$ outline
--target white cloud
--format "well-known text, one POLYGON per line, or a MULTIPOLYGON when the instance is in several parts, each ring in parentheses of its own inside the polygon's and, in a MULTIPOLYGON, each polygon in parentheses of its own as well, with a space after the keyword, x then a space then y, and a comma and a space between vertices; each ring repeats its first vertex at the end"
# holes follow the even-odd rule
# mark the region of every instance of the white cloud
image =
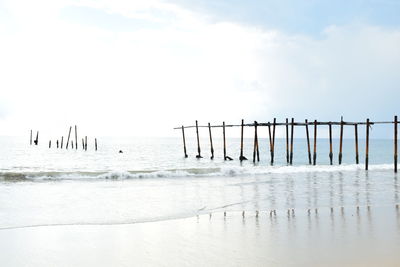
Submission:
POLYGON ((30 8, 35 15, 26 15, 26 6, 20 9, 14 4, 10 9, 20 27, 11 33, 7 31, 0 32, 0 72, 5 75, 0 81, 0 96, 12 105, 14 112, 5 120, 0 121, 14 135, 33 127, 54 131, 73 123, 84 125, 90 133, 140 135, 157 134, 170 136, 172 126, 190 123, 196 119, 203 122, 238 121, 242 118, 262 121, 277 117, 293 116, 323 119, 341 115, 360 116, 394 110, 395 106, 390 100, 384 107, 376 101, 384 101, 388 98, 399 97, 396 86, 400 80, 396 72, 400 66, 400 31, 360 25, 354 26, 331 27, 326 30, 322 39, 299 35, 287 35, 275 30, 258 29, 233 23, 209 23, 202 14, 196 14, 178 6, 159 1, 76 1, 51 3, 42 1, 30 8), (59 10, 66 5, 84 6, 123 16, 161 22, 161 26, 122 32, 69 22, 58 17, 59 10), (168 17, 160 21, 156 15, 160 11, 165 11, 168 17))

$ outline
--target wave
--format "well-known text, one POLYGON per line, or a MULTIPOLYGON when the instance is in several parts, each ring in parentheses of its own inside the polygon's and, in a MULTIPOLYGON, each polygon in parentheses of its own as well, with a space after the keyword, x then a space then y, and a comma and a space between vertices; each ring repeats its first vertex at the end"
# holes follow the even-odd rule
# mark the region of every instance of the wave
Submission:
MULTIPOLYGON (((226 166, 210 168, 166 169, 168 170, 146 170, 124 171, 96 171, 90 172, 86 171, 56 172, 52 171, 24 172, 18 172, 6 171, 0 172, 0 181, 16 182, 21 181, 35 181, 58 180, 114 180, 135 179, 158 178, 200 177, 208 177, 217 176, 224 177, 257 175, 280 174, 303 173, 334 172, 345 172, 364 171, 364 165, 348 164, 350 165, 332 166, 327 165, 313 166, 308 165, 296 166, 226 166)), ((369 171, 376 171, 393 170, 393 165, 391 164, 369 165, 369 171)))

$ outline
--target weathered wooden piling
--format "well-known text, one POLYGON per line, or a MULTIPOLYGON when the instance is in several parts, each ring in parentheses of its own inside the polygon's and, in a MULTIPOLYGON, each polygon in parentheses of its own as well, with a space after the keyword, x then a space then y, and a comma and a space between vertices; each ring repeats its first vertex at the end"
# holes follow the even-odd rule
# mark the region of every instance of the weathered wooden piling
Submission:
POLYGON ((87 151, 87 136, 85 136, 85 151, 87 151))
POLYGON ((72 128, 72 126, 70 126, 69 131, 69 132, 66 144, 66 149, 68 149, 69 141, 72 128))
POLYGON ((97 144, 97 138, 95 138, 95 150, 96 152, 98 147, 97 144))
POLYGON ((227 156, 226 149, 226 142, 225 127, 225 122, 223 122, 223 148, 224 160, 234 160, 231 157, 227 156))
POLYGON ((397 173, 397 169, 398 153, 398 117, 396 116, 394 116, 394 172, 397 173))
POLYGON ((225 157, 227 157, 226 152, 226 143, 225 128, 225 122, 223 122, 223 150, 224 160, 228 159, 225 157))
POLYGON ((355 144, 356 160, 356 164, 359 164, 359 157, 358 142, 358 125, 359 124, 355 123, 355 144))
POLYGON ((311 166, 312 162, 311 155, 310 145, 309 134, 308 121, 309 120, 305 119, 305 123, 306 135, 307 141, 308 155, 309 163, 311 166))
POLYGON ((247 160, 247 159, 243 154, 243 141, 244 125, 244 121, 242 118, 241 127, 241 142, 240 151, 240 155, 239 159, 240 161, 247 160))
POLYGON ((71 140, 71 147, 73 150, 74 145, 73 140, 71 140))
POLYGON ((59 147, 59 140, 57 138, 56 144, 58 150, 59 147))
POLYGON ((85 142, 83 137, 82 140, 82 149, 85 150, 85 142))
POLYGON ((288 118, 286 118, 286 125, 285 123, 286 129, 286 158, 288 164, 289 162, 289 136, 288 123, 289 125, 288 120, 288 118))
POLYGON ((49 148, 51 148, 51 140, 49 140, 49 148))
POLYGON ((33 132, 32 134, 32 130, 30 130, 30 145, 32 145, 32 140, 33 142, 32 136, 33 132))
MULTIPOLYGON (((226 138, 225 133, 226 127, 241 127, 240 160, 248 160, 243 156, 244 150, 244 127, 255 127, 253 154, 253 162, 260 159, 259 158, 258 127, 268 127, 270 145, 271 161, 271 165, 273 163, 275 138, 275 127, 285 125, 286 129, 286 158, 288 163, 293 164, 294 134, 294 126, 305 126, 306 128, 308 155, 308 161, 310 164, 311 158, 311 151, 309 125, 314 125, 314 139, 312 164, 316 166, 317 150, 317 133, 318 125, 329 125, 329 152, 330 164, 333 165, 333 153, 332 130, 332 125, 336 125, 340 126, 339 153, 339 164, 342 164, 343 152, 343 133, 345 125, 354 125, 355 137, 356 163, 359 164, 358 135, 358 125, 366 125, 366 138, 365 161, 365 169, 368 170, 369 158, 369 129, 371 125, 380 124, 394 124, 394 171, 397 172, 398 152, 398 119, 396 115, 392 121, 377 121, 371 122, 369 118, 364 122, 344 122, 342 117, 340 121, 318 122, 315 119, 313 123, 307 120, 303 123, 298 122, 296 123, 292 117, 290 124, 291 128, 290 143, 289 142, 289 122, 287 118, 285 123, 276 123, 276 119, 274 118, 272 133, 271 132, 271 122, 259 123, 257 122, 245 124, 243 118, 240 125, 225 125, 224 121, 222 125, 217 125, 211 126, 211 124, 199 126, 196 120, 196 126, 182 126, 173 129, 181 129, 183 133, 183 140, 184 138, 184 128, 196 128, 198 144, 198 149, 200 153, 200 146, 198 128, 203 127, 209 127, 211 150, 212 157, 214 156, 213 149, 212 131, 211 128, 216 127, 223 127, 223 138, 224 160, 233 160, 226 155, 226 138)), ((87 150, 87 139, 86 142, 82 138, 82 144, 84 149, 87 150)), ((184 139, 184 151, 186 154, 186 145, 184 139)), ((35 145, 36 141, 37 140, 33 140, 35 145)))
POLYGON ((211 127, 210 123, 208 123, 209 134, 210 142, 211 152, 211 156, 210 158, 211 160, 214 159, 214 151, 212 138, 211 127))
POLYGON ((332 134, 332 124, 333 123, 329 122, 329 153, 330 165, 333 165, 333 151, 332 134))
POLYGON ((368 170, 369 152, 369 132, 370 122, 369 117, 366 121, 366 142, 365 159, 365 170, 368 170))
POLYGON ((274 163, 274 154, 275 142, 275 138, 276 122, 276 118, 274 118, 273 121, 273 128, 272 143, 271 159, 271 165, 275 164, 274 163))
POLYGON ((269 143, 270 158, 272 162, 272 139, 271 126, 269 121, 267 124, 268 129, 269 143))
POLYGON ((196 119, 196 127, 197 143, 198 149, 197 149, 198 151, 198 155, 196 155, 196 158, 202 158, 201 153, 200 145, 199 136, 198 126, 198 122, 196 119))
MULTIPOLYGON (((256 148, 257 155, 257 159, 258 163, 260 161, 259 150, 259 146, 258 137, 257 128, 256 129, 256 143, 257 147, 256 148)), ((258 125, 258 124, 256 121, 256 128, 258 125)))
POLYGON ((182 135, 183 141, 184 153, 184 157, 187 158, 188 158, 186 146, 185 136, 184 127, 182 124, 182 135))
POLYGON ((75 125, 75 147, 76 151, 78 147, 77 134, 77 125, 75 125))
POLYGON ((63 147, 63 135, 61 139, 61 144, 60 148, 62 149, 63 147))
POLYGON ((34 144, 37 145, 38 145, 39 135, 39 131, 37 131, 36 139, 34 140, 34 144))
POLYGON ((314 120, 314 138, 313 142, 314 140, 313 151, 313 165, 316 165, 317 151, 317 120, 314 120))
POLYGON ((291 121, 291 137, 290 152, 290 165, 294 164, 293 163, 293 144, 294 140, 293 142, 294 130, 294 118, 292 118, 291 121))
POLYGON ((253 163, 255 163, 256 159, 257 156, 257 161, 259 161, 259 154, 258 141, 257 128, 258 124, 256 120, 254 123, 254 128, 255 132, 254 136, 254 140, 253 157, 253 163))
POLYGON ((338 162, 340 166, 342 162, 342 156, 343 140, 343 125, 344 127, 343 117, 341 117, 340 128, 340 134, 339 147, 338 162))

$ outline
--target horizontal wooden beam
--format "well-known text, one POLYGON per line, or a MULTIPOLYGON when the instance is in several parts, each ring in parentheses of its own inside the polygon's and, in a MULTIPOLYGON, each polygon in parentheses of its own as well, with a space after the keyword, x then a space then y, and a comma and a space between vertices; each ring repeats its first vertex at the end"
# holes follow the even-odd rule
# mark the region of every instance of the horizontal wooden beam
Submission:
MULTIPOLYGON (((341 124, 354 126, 355 125, 366 125, 366 122, 348 122, 342 121, 344 122, 337 121, 339 122, 328 121, 330 122, 317 122, 317 125, 336 125, 340 126, 341 124)), ((243 125, 241 124, 225 124, 225 126, 221 125, 214 125, 210 127, 212 128, 233 127, 240 127, 243 125)), ((368 125, 381 124, 394 124, 394 121, 378 121, 374 122, 370 121, 368 125)), ((294 122, 293 124, 294 126, 298 126, 315 125, 315 123, 313 122, 294 122)), ((185 129, 190 128, 207 128, 210 126, 206 125, 192 125, 190 126, 184 126, 185 129)), ((274 126, 281 126, 292 125, 292 123, 285 123, 287 122, 280 123, 276 122, 274 126)), ((257 126, 273 126, 273 123, 267 122, 269 123, 258 123, 257 126)), ((249 124, 243 124, 244 127, 253 127, 255 126, 254 122, 249 124)), ((176 130, 181 130, 182 126, 178 127, 172 128, 176 130)))

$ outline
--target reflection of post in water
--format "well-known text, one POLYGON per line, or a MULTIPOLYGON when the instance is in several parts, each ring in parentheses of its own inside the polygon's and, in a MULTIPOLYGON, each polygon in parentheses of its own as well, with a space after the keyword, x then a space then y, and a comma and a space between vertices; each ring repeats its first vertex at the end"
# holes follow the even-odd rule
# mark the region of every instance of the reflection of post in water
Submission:
POLYGON ((339 178, 339 204, 342 208, 344 205, 344 198, 343 185, 344 187, 343 182, 343 175, 340 171, 338 174, 339 178))
POLYGON ((360 204, 360 173, 358 172, 356 172, 354 186, 355 184, 355 203, 358 208, 360 204))
POLYGON ((270 205, 270 209, 272 210, 276 209, 276 200, 275 193, 276 191, 274 182, 271 178, 271 180, 269 184, 269 195, 270 205))
POLYGON ((343 233, 345 233, 346 227, 346 222, 344 205, 345 205, 344 201, 344 197, 343 186, 344 188, 343 181, 343 173, 339 172, 338 174, 339 178, 339 202, 340 210, 339 212, 341 220, 341 224, 343 233))
POLYGON ((331 171, 329 174, 329 197, 330 215, 330 222, 332 234, 334 232, 335 228, 334 211, 334 195, 335 195, 334 191, 333 180, 333 175, 331 171))
MULTIPOLYGON (((254 208, 257 212, 259 209, 260 208, 259 205, 260 198, 259 189, 259 183, 258 178, 256 182, 255 182, 253 187, 254 195, 253 200, 254 198, 254 208)), ((257 213, 258 216, 258 211, 257 213)))
POLYGON ((311 180, 310 173, 307 173, 306 177, 307 183, 307 193, 306 197, 307 199, 307 203, 308 209, 311 209, 312 208, 311 203, 311 180))
POLYGON ((370 235, 373 236, 374 231, 372 217, 372 210, 371 206, 368 205, 367 208, 367 216, 368 226, 368 230, 370 235))
POLYGON ((368 172, 365 172, 365 191, 366 205, 369 206, 370 204, 370 184, 368 172))
POLYGON ((333 179, 333 175, 331 171, 329 174, 329 195, 330 207, 333 208, 334 206, 334 192, 333 179))
POLYGON ((317 183, 318 185, 317 175, 316 173, 313 173, 313 204, 316 209, 318 206, 318 192, 317 183))
POLYGON ((293 187, 294 189, 293 183, 293 179, 292 177, 288 177, 286 180, 285 188, 286 192, 286 206, 289 210, 290 209, 295 207, 294 202, 293 187))
POLYGON ((394 189, 393 188, 394 192, 394 201, 397 206, 399 203, 399 192, 398 194, 399 188, 397 175, 394 176, 394 181, 393 185, 394 189))
POLYGON ((398 231, 400 234, 400 209, 399 204, 396 204, 396 215, 397 225, 398 231))
POLYGON ((361 235, 361 222, 360 209, 358 205, 356 208, 356 215, 357 227, 357 231, 358 235, 361 235))

